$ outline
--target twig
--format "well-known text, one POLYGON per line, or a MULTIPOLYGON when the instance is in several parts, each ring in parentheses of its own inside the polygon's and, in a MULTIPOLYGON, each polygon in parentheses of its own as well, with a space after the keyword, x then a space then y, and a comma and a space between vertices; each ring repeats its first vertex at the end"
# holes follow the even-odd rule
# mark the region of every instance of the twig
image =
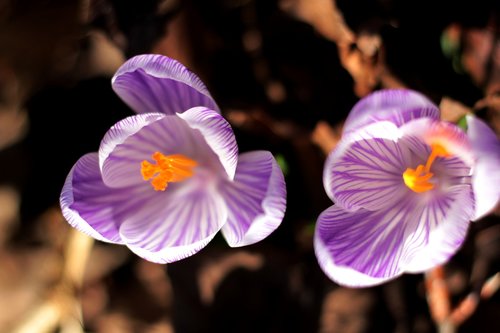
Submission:
POLYGON ((425 284, 427 292, 427 299, 429 306, 430 313, 434 321, 439 324, 445 322, 450 314, 450 308, 451 308, 448 289, 446 283, 444 270, 443 266, 439 266, 426 273, 426 277, 425 284))
POLYGON ((477 308, 479 301, 479 297, 475 293, 471 293, 459 303, 457 307, 453 311, 450 315, 449 319, 452 324, 456 327, 460 325, 474 313, 477 308))
POLYGON ((487 299, 489 298, 500 289, 500 272, 498 272, 487 280, 486 281, 483 286, 481 290, 480 295, 482 299, 487 299))
POLYGON ((426 274, 426 284, 427 298, 429 306, 429 310, 432 317, 438 328, 438 333, 454 333, 457 327, 467 320, 475 311, 479 303, 480 299, 489 299, 494 293, 500 289, 500 273, 497 273, 484 282, 479 295, 473 292, 468 295, 453 309, 451 309, 449 293, 445 279, 443 266, 438 266, 426 274))

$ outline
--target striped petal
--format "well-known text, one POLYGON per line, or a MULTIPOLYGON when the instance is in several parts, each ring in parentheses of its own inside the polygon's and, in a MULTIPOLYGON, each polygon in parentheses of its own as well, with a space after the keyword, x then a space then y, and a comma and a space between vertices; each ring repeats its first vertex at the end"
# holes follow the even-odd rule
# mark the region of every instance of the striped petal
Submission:
POLYGON ((227 222, 221 230, 229 246, 236 247, 253 244, 265 238, 281 224, 286 207, 286 188, 283 174, 271 153, 266 151, 255 151, 240 155, 234 182, 226 181, 221 183, 220 190, 227 204, 229 217, 227 222))
POLYGON ((423 95, 412 90, 398 89, 392 90, 388 89, 375 92, 360 100, 352 109, 344 124, 343 130, 345 134, 352 132, 360 128, 375 122, 382 121, 389 121, 393 123, 398 127, 414 119, 426 117, 432 118, 438 120, 440 116, 439 109, 427 98, 423 95))
POLYGON ((118 69, 112 80, 112 87, 122 100, 126 103, 137 113, 153 113, 160 112, 169 115, 183 112, 193 107, 202 106, 219 111, 218 107, 205 86, 200 79, 181 64, 175 60, 161 55, 149 55, 136 56, 130 59, 118 69))
POLYGON ((215 235, 221 228, 226 221, 228 216, 224 200, 216 191, 216 181, 209 176, 207 177, 194 177, 183 182, 181 187, 173 189, 168 189, 164 192, 157 192, 150 196, 147 201, 142 200, 143 204, 138 206, 131 206, 120 228, 120 236, 129 248, 138 255, 147 260, 158 263, 168 263, 180 260, 194 254, 204 247, 215 235))
POLYGON ((412 158, 411 153, 405 145, 398 142, 399 130, 395 125, 389 122, 379 122, 367 126, 341 141, 337 148, 331 153, 326 162, 324 170, 324 182, 327 193, 334 202, 347 210, 356 210, 360 208, 371 210, 377 210, 389 206, 394 205, 400 196, 408 192, 408 188, 404 185, 402 175, 406 168, 412 165, 412 158))
POLYGON ((208 170, 214 174, 225 174, 218 158, 199 131, 194 130, 182 119, 175 115, 171 116, 166 116, 162 114, 142 114, 130 117, 116 124, 106 135, 101 144, 99 153, 103 180, 109 186, 115 188, 143 185, 150 187, 148 183, 144 181, 141 172, 141 163, 145 160, 152 162, 152 155, 157 151, 165 155, 182 154, 198 162, 198 169, 208 170))
POLYGON ((321 214, 318 220, 315 236, 315 251, 321 267, 332 280, 345 286, 360 287, 375 285, 396 277, 409 270, 414 272, 429 268, 444 261, 454 254, 463 241, 473 209, 473 200, 470 185, 466 184, 448 188, 446 192, 435 193, 431 196, 407 195, 401 198, 396 206, 377 211, 370 211, 363 209, 351 212, 336 206, 331 207, 321 214))
POLYGON ((229 124, 221 115, 214 111, 203 107, 197 107, 189 110, 182 114, 178 114, 178 117, 186 121, 186 122, 191 128, 199 131, 215 154, 217 155, 221 163, 224 167, 229 178, 229 179, 233 179, 238 161, 238 148, 234 134, 229 124))
POLYGON ((118 230, 119 224, 114 215, 114 206, 126 200, 133 193, 129 190, 121 190, 119 191, 108 188, 103 182, 100 173, 97 153, 91 153, 84 156, 78 160, 71 170, 64 184, 60 198, 60 203, 63 215, 66 219, 73 227, 94 238, 102 241, 116 243, 122 243, 118 230))
POLYGON ((484 122, 473 116, 467 116, 467 133, 472 145, 476 160, 475 168, 473 176, 473 187, 476 200, 476 210, 474 220, 478 219, 489 213, 497 205, 500 198, 500 141, 494 132, 484 122))

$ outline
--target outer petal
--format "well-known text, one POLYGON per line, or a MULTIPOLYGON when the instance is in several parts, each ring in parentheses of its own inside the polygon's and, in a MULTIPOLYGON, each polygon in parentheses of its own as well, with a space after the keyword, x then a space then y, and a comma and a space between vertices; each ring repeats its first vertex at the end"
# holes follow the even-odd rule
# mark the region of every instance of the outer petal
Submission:
POLYGON ((189 110, 182 114, 177 114, 181 119, 185 120, 190 127, 199 131, 205 139, 208 144, 218 157, 221 163, 224 167, 230 179, 233 179, 238 161, 238 148, 234 134, 228 122, 218 113, 212 110, 201 107, 197 107, 189 110))
POLYGON ((348 210, 356 210, 361 207, 370 210, 381 209, 388 206, 395 205, 400 196, 408 192, 408 188, 404 184, 402 176, 407 167, 412 166, 411 152, 405 145, 398 142, 399 130, 395 125, 389 122, 377 122, 364 128, 343 139, 335 150, 331 153, 326 162, 324 170, 324 182, 326 190, 332 200, 337 204, 348 210))
POLYGON ((83 156, 74 166, 67 177, 60 198, 60 203, 63 215, 70 224, 77 229, 94 238, 102 241, 116 243, 122 243, 118 230, 119 225, 114 216, 114 206, 126 200, 132 193, 126 190, 120 191, 113 190, 109 188, 103 183, 99 169, 97 153, 91 153, 83 156))
POLYGON ((476 200, 476 210, 474 220, 478 219, 485 215, 489 212, 497 205, 500 198, 500 142, 495 133, 483 122, 476 117, 472 116, 467 116, 467 122, 468 128, 467 133, 472 145, 473 150, 476 158, 476 163, 473 178, 473 187, 476 200))
MULTIPOLYGON (((176 154, 182 154, 197 161, 198 165, 197 169, 206 169, 217 175, 225 175, 224 171, 218 157, 207 142, 205 138, 201 132, 190 127, 188 123, 175 115, 171 116, 166 116, 162 114, 142 114, 130 117, 118 123, 110 130, 101 143, 100 158, 103 180, 108 186, 117 188, 121 187, 141 184, 150 187, 148 183, 143 180, 140 170, 142 161, 147 160, 152 162, 151 155, 157 151, 165 155, 176 154), (155 121, 143 121, 144 118, 150 118, 155 121)), ((212 110, 215 115, 220 116, 212 110)))
POLYGON ((265 238, 281 224, 286 207, 286 190, 284 178, 282 172, 271 153, 266 151, 255 151, 240 155, 239 161, 234 182, 226 181, 221 183, 220 191, 225 199, 229 213, 229 219, 222 229, 222 233, 230 246, 235 247, 253 244, 265 238))
POLYGON ((140 113, 160 112, 171 115, 182 112, 196 106, 203 106, 215 110, 219 110, 202 81, 177 61, 161 55, 140 55, 130 59, 118 69, 112 80, 112 86, 114 90, 135 112, 140 113))
POLYGON ((388 121, 392 122, 399 127, 403 124, 417 118, 427 117, 439 120, 440 113, 438 108, 427 98, 423 95, 411 90, 395 89, 393 90, 385 90, 377 91, 360 100, 352 109, 344 124, 343 132, 347 134, 362 127, 378 121, 388 121))
POLYGON ((330 278, 340 284, 354 287, 371 286, 396 277, 409 269, 416 271, 420 268, 428 268, 449 258, 461 244, 465 236, 470 217, 473 211, 473 202, 470 185, 459 185, 454 188, 450 188, 447 193, 441 193, 432 197, 420 197, 415 201, 415 196, 409 195, 401 198, 397 206, 378 211, 359 210, 351 213, 337 206, 331 207, 320 215, 315 234, 315 250, 321 267, 330 278))
POLYGON ((150 196, 147 201, 142 201, 143 205, 130 209, 120 229, 120 235, 129 248, 138 255, 150 261, 160 263, 167 263, 177 261, 192 255, 205 246, 215 235, 227 220, 228 215, 224 199, 216 192, 216 181, 208 175, 205 177, 191 178, 182 183, 182 187, 168 189, 164 192, 156 192, 151 189, 150 196))
MULTIPOLYGON (((333 281, 341 285, 349 287, 367 287, 377 285, 396 277, 397 275, 390 277, 374 277, 360 272, 348 266, 337 264, 328 245, 328 239, 322 235, 328 231, 324 230, 320 230, 319 224, 327 224, 332 217, 342 212, 347 213, 338 206, 331 206, 320 215, 316 228, 314 238, 314 246, 315 252, 319 265, 328 277, 333 281)), ((325 229, 329 227, 326 225, 325 229)))

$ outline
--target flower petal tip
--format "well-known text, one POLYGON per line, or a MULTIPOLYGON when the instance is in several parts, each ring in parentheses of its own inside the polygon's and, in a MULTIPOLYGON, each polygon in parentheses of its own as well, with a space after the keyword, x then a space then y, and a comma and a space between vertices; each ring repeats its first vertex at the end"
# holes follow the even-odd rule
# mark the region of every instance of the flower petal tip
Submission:
POLYGON ((112 85, 113 89, 125 103, 129 105, 135 112, 140 113, 159 112, 170 115, 183 112, 195 106, 203 106, 218 111, 218 107, 205 86, 200 79, 183 65, 174 59, 162 55, 146 54, 133 57, 123 64, 112 78, 112 85))

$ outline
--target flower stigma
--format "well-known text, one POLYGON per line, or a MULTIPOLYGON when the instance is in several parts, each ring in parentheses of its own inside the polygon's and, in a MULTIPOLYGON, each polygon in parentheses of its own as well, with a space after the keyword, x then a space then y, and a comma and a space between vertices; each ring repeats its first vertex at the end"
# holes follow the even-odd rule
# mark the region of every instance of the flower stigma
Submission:
POLYGON ((406 170, 403 174, 403 179, 405 184, 412 190, 417 193, 422 193, 430 190, 434 188, 434 185, 431 181, 433 175, 430 171, 433 163, 437 157, 449 157, 452 155, 440 144, 435 143, 431 145, 432 150, 425 165, 419 164, 416 169, 408 168, 406 170))
POLYGON ((155 152, 152 156, 152 159, 157 163, 151 163, 146 160, 142 161, 141 166, 141 173, 145 181, 151 180, 151 184, 156 191, 165 191, 168 186, 168 183, 173 182, 179 182, 191 177, 194 173, 193 168, 199 164, 195 161, 181 154, 165 155, 159 152, 155 152))

